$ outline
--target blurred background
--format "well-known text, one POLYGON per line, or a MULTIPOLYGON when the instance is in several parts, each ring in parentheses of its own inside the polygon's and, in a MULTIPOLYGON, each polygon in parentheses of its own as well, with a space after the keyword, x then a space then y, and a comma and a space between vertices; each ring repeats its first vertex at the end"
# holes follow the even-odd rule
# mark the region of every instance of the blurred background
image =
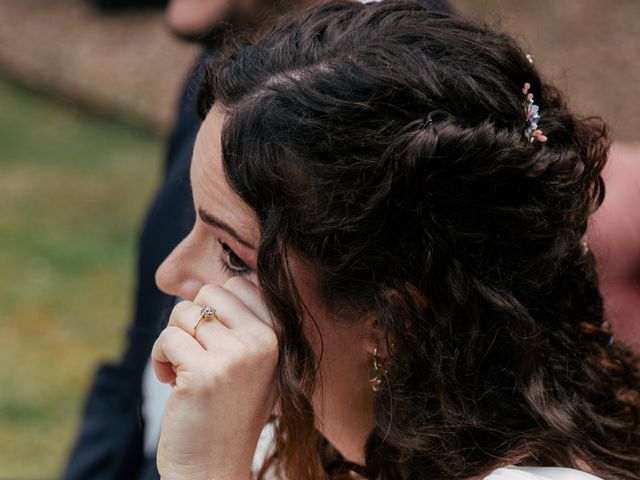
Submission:
MULTIPOLYGON (((162 11, 128 9, 110 13, 96 11, 85 0, 0 0, 0 480, 54 478, 59 474, 75 434, 85 391, 98 362, 118 357, 124 332, 130 318, 137 231, 162 169, 164 143, 184 77, 200 49, 173 38, 165 28, 162 11)), ((525 0, 451 0, 461 12, 512 33, 534 57, 539 68, 568 95, 575 111, 602 116, 612 127, 616 140, 640 143, 640 2, 636 0, 525 0)))

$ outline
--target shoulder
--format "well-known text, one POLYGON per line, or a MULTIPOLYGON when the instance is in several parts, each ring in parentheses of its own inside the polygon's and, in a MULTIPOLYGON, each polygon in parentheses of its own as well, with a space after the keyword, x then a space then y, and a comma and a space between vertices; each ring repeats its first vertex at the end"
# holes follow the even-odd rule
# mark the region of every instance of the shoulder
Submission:
POLYGON ((508 466, 510 467, 499 468, 484 478, 484 480, 602 480, 600 478, 585 472, 567 468, 553 467, 520 467, 508 466))

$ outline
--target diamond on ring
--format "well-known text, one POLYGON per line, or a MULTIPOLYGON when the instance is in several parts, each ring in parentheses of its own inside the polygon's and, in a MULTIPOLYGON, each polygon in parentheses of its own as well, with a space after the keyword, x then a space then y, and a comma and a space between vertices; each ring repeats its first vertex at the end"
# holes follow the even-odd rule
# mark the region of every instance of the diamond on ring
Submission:
POLYGON ((217 319, 216 313, 216 309, 210 306, 202 306, 199 318, 192 330, 192 335, 195 339, 196 333, 196 329, 200 324, 203 319, 208 319, 215 318, 217 319))

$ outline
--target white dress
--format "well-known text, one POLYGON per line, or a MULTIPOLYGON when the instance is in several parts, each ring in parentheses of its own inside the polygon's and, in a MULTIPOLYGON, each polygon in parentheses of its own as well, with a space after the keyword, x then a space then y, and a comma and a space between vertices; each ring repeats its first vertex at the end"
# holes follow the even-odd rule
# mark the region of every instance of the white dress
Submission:
POLYGON ((510 467, 499 468, 484 478, 484 480, 602 480, 600 478, 585 472, 567 468, 553 467, 520 467, 508 466, 510 467))

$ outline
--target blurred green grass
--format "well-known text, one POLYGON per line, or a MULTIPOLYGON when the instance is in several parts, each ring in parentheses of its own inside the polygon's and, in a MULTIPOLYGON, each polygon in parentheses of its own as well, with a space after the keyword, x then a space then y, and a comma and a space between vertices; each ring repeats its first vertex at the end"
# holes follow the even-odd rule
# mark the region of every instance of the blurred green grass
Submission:
POLYGON ((118 356, 131 305, 137 229, 161 168, 162 141, 156 137, 80 113, 69 106, 0 80, 0 479, 54 478, 59 474, 76 431, 86 389, 98 361, 118 356))

